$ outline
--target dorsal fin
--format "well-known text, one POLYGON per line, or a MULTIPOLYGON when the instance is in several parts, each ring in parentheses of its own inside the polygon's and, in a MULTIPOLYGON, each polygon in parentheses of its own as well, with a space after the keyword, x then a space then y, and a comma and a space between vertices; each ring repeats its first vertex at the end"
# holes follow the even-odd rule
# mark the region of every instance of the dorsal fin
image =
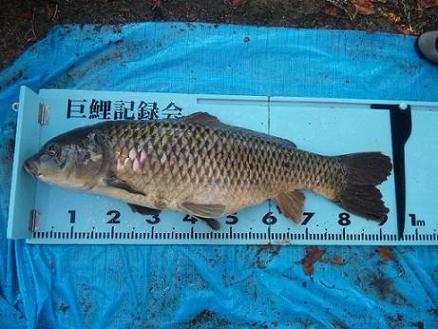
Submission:
POLYGON ((206 112, 197 112, 180 119, 181 121, 189 123, 194 123, 206 125, 215 125, 222 124, 222 122, 216 117, 206 112))

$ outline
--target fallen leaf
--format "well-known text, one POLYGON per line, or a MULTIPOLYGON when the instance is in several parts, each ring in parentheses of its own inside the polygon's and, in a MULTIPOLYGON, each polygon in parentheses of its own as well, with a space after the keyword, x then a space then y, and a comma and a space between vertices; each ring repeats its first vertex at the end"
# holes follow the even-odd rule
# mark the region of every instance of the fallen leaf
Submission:
POLYGON ((322 260, 322 256, 325 254, 325 250, 318 247, 307 247, 306 250, 306 256, 301 260, 301 264, 303 264, 304 271, 307 275, 311 276, 313 275, 315 270, 314 265, 317 262, 322 260))
POLYGON ((331 7, 324 9, 323 13, 324 12, 327 15, 334 17, 336 17, 340 14, 339 13, 336 7, 331 6, 331 7))
POLYGON ((395 14, 395 13, 390 12, 388 13, 384 13, 384 17, 385 15, 391 22, 395 23, 399 23, 401 21, 401 17, 395 14))
POLYGON ((354 7, 357 13, 361 14, 362 15, 373 15, 375 12, 372 0, 350 0, 351 3, 354 7))
POLYGON ((377 250, 378 254, 379 252, 380 257, 383 262, 386 262, 390 260, 394 260, 395 258, 395 257, 391 249, 387 247, 378 247, 377 250))
POLYGON ((418 34, 418 32, 410 26, 406 27, 407 26, 400 26, 399 28, 398 26, 398 31, 403 34, 408 35, 414 34, 418 34))
POLYGON ((417 9, 420 11, 422 11, 426 9, 434 7, 438 7, 438 0, 417 0, 417 9))
POLYGON ((330 260, 331 263, 337 265, 342 265, 343 263, 343 261, 341 257, 339 256, 333 256, 330 260))
POLYGON ((247 0, 231 0, 230 3, 231 7, 235 9, 244 5, 247 3, 247 0))
POLYGON ((151 0, 151 4, 152 10, 159 9, 161 9, 163 5, 163 1, 161 0, 151 0))

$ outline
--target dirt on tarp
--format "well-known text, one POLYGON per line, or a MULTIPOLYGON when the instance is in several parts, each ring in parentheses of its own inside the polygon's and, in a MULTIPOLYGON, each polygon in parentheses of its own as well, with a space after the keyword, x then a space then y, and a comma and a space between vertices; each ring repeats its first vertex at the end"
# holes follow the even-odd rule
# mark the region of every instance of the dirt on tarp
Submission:
POLYGON ((61 0, 26 0, 22 1, 0 1, 0 32, 2 36, 0 43, 0 69, 6 67, 26 49, 47 34, 51 27, 56 24, 121 24, 148 21, 175 21, 225 23, 312 28, 353 29, 411 34, 418 34, 424 31, 438 29, 438 0, 306 0, 190 0, 182 1, 160 0, 123 0, 115 1, 105 0, 97 1, 79 0, 75 1, 61 0))
POLYGON ((306 275, 313 276, 315 269, 315 263, 319 262, 324 263, 328 263, 336 265, 343 265, 344 263, 341 257, 336 255, 329 258, 322 258, 326 252, 325 250, 315 246, 311 246, 306 248, 306 254, 303 259, 299 262, 303 265, 303 269, 306 275))
POLYGON ((395 258, 391 248, 387 247, 378 247, 376 250, 379 254, 382 261, 385 262, 389 261, 390 260, 394 260, 395 258))

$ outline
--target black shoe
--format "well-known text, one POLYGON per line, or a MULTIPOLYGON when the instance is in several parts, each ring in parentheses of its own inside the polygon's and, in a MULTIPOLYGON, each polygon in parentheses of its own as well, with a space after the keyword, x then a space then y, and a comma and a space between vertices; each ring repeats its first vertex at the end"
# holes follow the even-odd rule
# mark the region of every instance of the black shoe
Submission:
POLYGON ((438 30, 436 31, 432 31, 426 32, 421 35, 417 38, 416 45, 417 49, 421 54, 424 58, 435 64, 438 64, 438 30))

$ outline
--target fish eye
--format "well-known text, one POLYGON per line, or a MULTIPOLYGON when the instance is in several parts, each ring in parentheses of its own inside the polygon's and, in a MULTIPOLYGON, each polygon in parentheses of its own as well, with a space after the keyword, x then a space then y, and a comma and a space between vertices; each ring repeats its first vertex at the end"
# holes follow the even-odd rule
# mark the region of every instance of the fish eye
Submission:
POLYGON ((57 153, 57 149, 55 145, 53 144, 51 145, 49 145, 47 149, 47 154, 51 156, 55 156, 57 153))

